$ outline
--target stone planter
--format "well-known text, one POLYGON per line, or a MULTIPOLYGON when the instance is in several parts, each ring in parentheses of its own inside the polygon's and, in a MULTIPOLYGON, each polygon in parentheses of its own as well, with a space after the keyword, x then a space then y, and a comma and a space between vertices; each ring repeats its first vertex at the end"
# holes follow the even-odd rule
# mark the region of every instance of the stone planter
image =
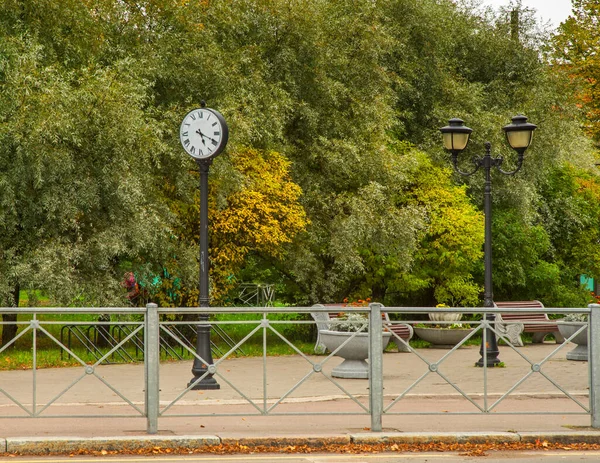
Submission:
MULTIPOLYGON (((584 361, 588 361, 588 350, 587 346, 588 342, 588 328, 586 327, 583 331, 578 334, 570 341, 578 345, 574 349, 566 354, 566 358, 569 360, 584 361)), ((566 322, 557 324, 561 335, 566 339, 572 336, 582 326, 580 322, 566 322)))
MULTIPOLYGON (((369 337, 368 333, 359 333, 338 351, 334 355, 344 358, 344 362, 332 369, 332 376, 342 378, 349 378, 368 379, 369 375, 368 363, 364 360, 368 358, 369 342, 369 337)), ((326 346, 329 351, 333 352, 355 333, 326 330, 319 330, 320 338, 322 343, 326 346)), ((383 342, 382 348, 385 348, 389 342, 391 336, 391 332, 382 332, 383 342)))
POLYGON ((428 327, 414 327, 414 333, 423 340, 431 343, 433 348, 444 348, 453 347, 458 344, 473 331, 473 328, 455 329, 428 327))
POLYGON ((430 320, 437 322, 448 322, 448 324, 455 323, 462 319, 462 313, 456 313, 440 311, 438 312, 433 312, 428 314, 430 320))

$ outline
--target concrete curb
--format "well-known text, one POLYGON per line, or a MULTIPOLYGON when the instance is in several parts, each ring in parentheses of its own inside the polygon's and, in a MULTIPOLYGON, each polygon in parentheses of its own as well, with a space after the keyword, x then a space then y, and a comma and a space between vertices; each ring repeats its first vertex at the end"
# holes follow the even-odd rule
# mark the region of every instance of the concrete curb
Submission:
POLYGON ((404 444, 415 444, 436 443, 455 444, 514 443, 518 442, 527 443, 546 442, 551 443, 572 444, 577 443, 600 444, 600 431, 586 431, 576 432, 553 432, 545 433, 523 432, 510 432, 418 433, 385 432, 377 433, 359 433, 326 437, 304 436, 293 436, 262 438, 221 438, 215 435, 166 437, 162 436, 111 437, 97 438, 66 437, 56 438, 0 438, 0 453, 27 455, 67 454, 81 450, 94 451, 121 451, 150 450, 155 447, 177 449, 187 449, 220 444, 241 445, 249 447, 264 446, 282 447, 306 445, 316 448, 332 445, 360 444, 367 445, 387 443, 404 444))
POLYGON ((228 445, 242 445, 250 447, 257 446, 266 446, 281 447, 305 445, 316 448, 331 445, 345 445, 353 443, 350 435, 340 435, 338 436, 323 437, 305 436, 268 437, 244 438, 222 438, 220 443, 228 445))
POLYGON ((462 444, 467 443, 479 444, 488 443, 520 442, 520 437, 518 433, 501 432, 503 433, 475 432, 456 433, 452 432, 430 433, 418 433, 386 432, 374 433, 359 433, 350 435, 353 443, 362 444, 392 443, 401 444, 421 444, 434 442, 451 444, 456 443, 462 444))
POLYGON ((133 437, 113 437, 91 438, 72 437, 50 438, 6 438, 6 452, 25 455, 37 455, 46 454, 69 453, 84 449, 90 451, 128 451, 150 449, 155 447, 168 448, 193 448, 211 445, 220 445, 221 439, 217 436, 186 436, 176 437, 144 436, 137 436, 133 437))
POLYGON ((583 431, 567 433, 557 432, 546 432, 542 433, 528 432, 523 432, 519 433, 521 437, 521 442, 534 443, 537 441, 545 441, 554 443, 571 444, 577 443, 600 444, 600 430, 596 431, 590 430, 585 430, 583 431))

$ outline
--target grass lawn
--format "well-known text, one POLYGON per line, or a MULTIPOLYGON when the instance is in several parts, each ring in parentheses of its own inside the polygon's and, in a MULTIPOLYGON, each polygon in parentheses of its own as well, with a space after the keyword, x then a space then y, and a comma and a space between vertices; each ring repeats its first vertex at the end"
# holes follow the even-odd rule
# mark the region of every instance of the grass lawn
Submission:
MULTIPOLYGON (((36 317, 49 335, 37 329, 36 342, 36 368, 51 368, 81 365, 61 347, 58 341, 70 349, 86 363, 93 364, 109 352, 112 347, 138 327, 143 318, 138 315, 112 317, 110 325, 97 325, 98 314, 41 314, 36 317), (102 345, 103 336, 111 341, 102 345)), ((236 344, 247 336, 260 322, 261 314, 222 314, 216 316, 214 320, 227 321, 226 325, 215 323, 210 339, 213 343, 213 359, 217 359, 228 353, 236 344), (227 333, 221 337, 219 331, 227 333)), ((30 369, 33 365, 33 330, 28 327, 33 315, 20 315, 18 320, 19 324, 19 333, 26 332, 18 338, 13 349, 4 350, 0 354, 0 370, 30 369)), ((306 354, 313 354, 314 343, 311 339, 311 325, 292 323, 299 314, 282 314, 270 314, 269 319, 280 319, 284 324, 273 323, 273 328, 292 343, 300 351, 306 354)), ((105 360, 111 363, 138 362, 143 361, 143 332, 139 331, 134 337, 105 360)), ((163 341, 161 345, 161 360, 168 361, 194 358, 191 352, 167 334, 160 331, 163 341)), ((255 356, 263 355, 263 329, 259 329, 228 357, 255 356)), ((272 329, 266 329, 267 353, 272 356, 297 354, 296 350, 283 341, 272 329)), ((180 336, 187 339, 191 348, 195 351, 195 326, 193 320, 186 331, 180 328, 189 325, 173 325, 185 333, 180 336)))
MULTIPOLYGON (((80 362, 70 356, 52 337, 62 342, 86 363, 93 364, 110 350, 109 346, 103 347, 99 341, 99 326, 93 324, 98 321, 98 314, 48 314, 37 315, 42 325, 52 335, 49 336, 38 330, 36 341, 37 356, 36 361, 37 368, 54 368, 80 365, 80 362), (75 322, 90 322, 84 326, 76 325, 75 322)), ((266 329, 266 342, 268 356, 276 356, 297 354, 296 350, 287 344, 281 337, 288 339, 300 351, 308 355, 313 355, 315 328, 313 324, 300 324, 296 321, 312 321, 309 314, 282 313, 269 315, 269 319, 274 321, 271 325, 281 336, 270 329, 266 329)), ((258 324, 262 317, 259 313, 217 314, 213 320, 227 323, 215 323, 210 339, 213 343, 213 359, 217 359, 229 352, 231 348, 249 334, 258 324), (221 337, 219 331, 225 332, 227 336, 221 337)), ((0 352, 0 370, 31 369, 33 364, 32 346, 33 330, 30 330, 16 341, 16 348, 0 352)), ((140 331, 137 340, 130 341, 107 359, 109 363, 143 362, 143 337, 140 331)), ((167 334, 163 334, 162 362, 193 358, 192 354, 167 334)), ((231 357, 254 356, 263 356, 263 329, 259 329, 237 350, 228 355, 231 357)), ((119 325, 121 321, 139 322, 143 319, 140 315, 120 316, 113 315, 110 326, 106 327, 112 338, 117 342, 138 325, 119 325)), ((20 306, 50 307, 51 301, 39 291, 22 291, 20 297, 20 306)), ((184 336, 189 340, 190 346, 194 351, 195 341, 195 329, 191 321, 191 325, 184 336)), ((414 338, 410 343, 413 348, 429 348, 429 342, 414 338)), ((26 329, 32 316, 19 316, 19 322, 26 322, 19 327, 19 333, 26 329)), ((481 335, 467 340, 466 345, 481 345, 481 335)), ((388 350, 394 350, 393 343, 389 343, 388 350)), ((524 341, 531 339, 525 335, 524 341)))

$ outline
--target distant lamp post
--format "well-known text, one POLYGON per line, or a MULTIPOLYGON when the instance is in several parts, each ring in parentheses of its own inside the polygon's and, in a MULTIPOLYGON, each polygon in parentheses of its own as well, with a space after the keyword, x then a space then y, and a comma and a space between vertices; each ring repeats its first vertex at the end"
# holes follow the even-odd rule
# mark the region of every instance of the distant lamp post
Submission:
MULTIPOLYGON (((484 267, 485 271, 484 284, 484 308, 494 308, 492 273, 492 220, 491 197, 492 193, 491 174, 492 166, 505 175, 513 175, 521 169, 525 151, 531 144, 533 133, 537 126, 528 122, 525 116, 519 115, 512 118, 512 123, 503 127, 508 143, 518 154, 517 165, 515 169, 511 171, 502 170, 503 157, 491 157, 491 143, 486 141, 485 146, 486 151, 484 156, 473 158, 474 169, 469 172, 463 172, 458 166, 458 156, 467 146, 472 129, 465 126, 463 120, 455 118, 449 120, 449 125, 441 128, 444 148, 450 151, 454 170, 464 176, 470 176, 483 167, 485 176, 484 205, 485 225, 484 256, 484 267)), ((494 332, 489 327, 486 334, 487 343, 480 348, 481 359, 475 365, 484 367, 484 356, 488 367, 499 365, 497 340, 494 332)), ((485 318, 489 322, 495 321, 495 315, 489 312, 485 318)))
MULTIPOLYGON (((200 218, 199 261, 200 266, 199 275, 199 308, 209 307, 209 265, 208 240, 208 175, 210 166, 214 158, 223 151, 228 141, 228 127, 223 117, 218 111, 205 107, 205 103, 201 101, 201 108, 190 111, 185 117, 180 127, 180 140, 185 151, 196 160, 200 173, 200 218)), ((221 389, 219 385, 213 376, 215 370, 212 357, 210 335, 211 326, 208 322, 209 314, 202 314, 198 317, 200 322, 197 326, 196 356, 193 363, 192 372, 194 376, 187 386, 194 390, 221 389)))

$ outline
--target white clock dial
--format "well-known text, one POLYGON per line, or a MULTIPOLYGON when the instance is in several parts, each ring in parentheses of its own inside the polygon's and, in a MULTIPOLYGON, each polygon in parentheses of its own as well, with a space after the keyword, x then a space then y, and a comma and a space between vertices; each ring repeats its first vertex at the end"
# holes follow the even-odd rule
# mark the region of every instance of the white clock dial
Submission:
POLYGON ((223 150, 227 142, 228 134, 227 126, 222 116, 217 111, 205 108, 191 110, 185 117, 180 127, 180 140, 186 152, 193 157, 197 159, 209 158, 217 155, 223 150))

